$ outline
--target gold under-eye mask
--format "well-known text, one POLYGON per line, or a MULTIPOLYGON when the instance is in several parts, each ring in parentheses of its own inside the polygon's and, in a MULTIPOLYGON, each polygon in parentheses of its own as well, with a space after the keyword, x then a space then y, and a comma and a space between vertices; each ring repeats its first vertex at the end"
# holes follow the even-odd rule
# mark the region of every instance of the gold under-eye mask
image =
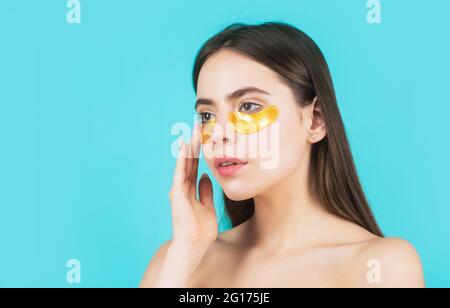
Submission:
MULTIPOLYGON (((258 112, 253 114, 249 114, 240 112, 236 112, 230 113, 228 118, 228 122, 233 128, 237 132, 241 134, 252 134, 258 132, 264 128, 269 126, 273 124, 276 120, 278 116, 278 108, 274 105, 272 105, 258 112)), ((210 138, 212 134, 212 131, 216 123, 216 119, 214 119, 207 122, 202 128, 202 144, 206 143, 210 138)))
POLYGON ((215 126, 217 120, 213 119, 202 125, 202 130, 201 143, 204 144, 208 142, 212 135, 214 126, 215 126))
POLYGON ((250 114, 239 112, 230 113, 228 122, 232 125, 235 131, 242 134, 252 134, 258 132, 274 123, 278 116, 278 108, 274 105, 272 105, 254 114, 250 114))

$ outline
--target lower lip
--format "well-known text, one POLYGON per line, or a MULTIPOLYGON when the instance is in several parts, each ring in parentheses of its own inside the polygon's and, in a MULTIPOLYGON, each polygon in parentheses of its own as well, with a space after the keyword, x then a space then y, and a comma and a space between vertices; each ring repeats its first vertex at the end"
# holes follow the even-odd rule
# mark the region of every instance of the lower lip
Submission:
POLYGON ((230 176, 234 174, 239 170, 247 164, 234 164, 236 165, 231 165, 224 167, 217 167, 217 169, 220 175, 225 176, 230 176))

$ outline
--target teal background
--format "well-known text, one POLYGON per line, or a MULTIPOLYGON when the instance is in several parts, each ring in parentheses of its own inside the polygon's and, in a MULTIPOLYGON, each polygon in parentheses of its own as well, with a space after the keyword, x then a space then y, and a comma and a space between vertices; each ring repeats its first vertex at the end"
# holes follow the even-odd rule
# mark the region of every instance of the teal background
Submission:
POLYGON ((0 287, 73 287, 66 282, 66 261, 72 258, 81 260, 81 287, 136 287, 148 262, 160 245, 171 237, 170 207, 167 196, 171 183, 174 161, 171 155, 171 146, 176 137, 170 134, 172 125, 181 121, 192 123, 195 94, 192 88, 191 71, 195 54, 205 40, 232 22, 284 21, 295 25, 313 37, 326 55, 334 78, 339 103, 364 188, 380 223, 387 235, 403 237, 414 244, 422 257, 428 287, 450 287, 450 210, 448 198, 450 144, 448 136, 450 49, 448 36, 450 4, 447 0, 434 1, 382 0, 382 24, 373 25, 366 22, 366 0, 316 0, 270 1, 266 0, 188 1, 127 1, 81 0, 81 24, 67 24, 66 19, 66 1, 0 0, 0 287))

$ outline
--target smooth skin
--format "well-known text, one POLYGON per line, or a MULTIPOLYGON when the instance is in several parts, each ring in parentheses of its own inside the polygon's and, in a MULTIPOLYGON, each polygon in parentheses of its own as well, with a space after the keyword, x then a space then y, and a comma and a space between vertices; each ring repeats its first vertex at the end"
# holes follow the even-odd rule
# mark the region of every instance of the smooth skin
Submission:
MULTIPOLYGON (((402 239, 377 237, 361 227, 327 212, 313 195, 308 174, 311 145, 326 137, 326 129, 317 100, 305 107, 299 107, 289 87, 282 82, 275 72, 255 61, 234 51, 222 50, 213 55, 203 66, 198 80, 197 98, 207 98, 213 104, 197 106, 197 112, 215 117, 218 123, 225 124, 228 113, 241 109, 244 103, 252 103, 254 107, 245 106, 244 111, 276 104, 279 110, 280 136, 278 146, 280 159, 277 168, 270 170, 261 170, 258 158, 248 159, 249 163, 233 177, 223 177, 215 170, 212 157, 205 158, 215 178, 229 198, 242 201, 253 196, 255 203, 255 213, 248 221, 228 231, 219 234, 213 199, 212 183, 208 176, 202 176, 197 187, 198 159, 201 132, 198 126, 194 129, 191 143, 180 145, 180 154, 176 164, 172 187, 169 195, 172 210, 173 228, 173 238, 162 245, 153 257, 141 282, 141 287, 378 287, 424 287, 423 272, 419 256, 413 246, 402 239), (239 96, 228 95, 249 87, 263 89, 265 94, 245 91, 239 96), (378 267, 380 279, 369 280, 374 259, 378 267)), ((228 150, 244 146, 246 138, 254 138, 230 133, 224 130, 202 146, 204 153, 208 151, 219 157, 228 150)))

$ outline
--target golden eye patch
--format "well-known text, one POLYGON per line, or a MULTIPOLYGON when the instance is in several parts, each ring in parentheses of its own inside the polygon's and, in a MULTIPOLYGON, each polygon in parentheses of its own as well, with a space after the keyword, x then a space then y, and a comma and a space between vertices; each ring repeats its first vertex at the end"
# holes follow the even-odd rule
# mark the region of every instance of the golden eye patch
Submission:
POLYGON ((211 138, 213 131, 213 129, 216 123, 216 121, 217 120, 213 119, 202 125, 202 130, 201 143, 203 144, 207 143, 210 138, 211 138))
MULTIPOLYGON (((237 133, 244 134, 251 134, 256 133, 269 126, 273 124, 276 120, 278 116, 278 108, 274 105, 272 105, 258 112, 253 114, 249 114, 241 112, 234 112, 229 114, 228 120, 228 124, 230 124, 237 133)), ((202 144, 206 143, 212 137, 213 129, 216 124, 216 120, 215 118, 205 123, 202 127, 202 144)))
POLYGON ((242 134, 252 134, 258 132, 274 123, 278 116, 278 108, 274 105, 272 105, 258 112, 253 114, 249 114, 240 112, 235 112, 230 114, 228 122, 232 125, 235 131, 242 134))

